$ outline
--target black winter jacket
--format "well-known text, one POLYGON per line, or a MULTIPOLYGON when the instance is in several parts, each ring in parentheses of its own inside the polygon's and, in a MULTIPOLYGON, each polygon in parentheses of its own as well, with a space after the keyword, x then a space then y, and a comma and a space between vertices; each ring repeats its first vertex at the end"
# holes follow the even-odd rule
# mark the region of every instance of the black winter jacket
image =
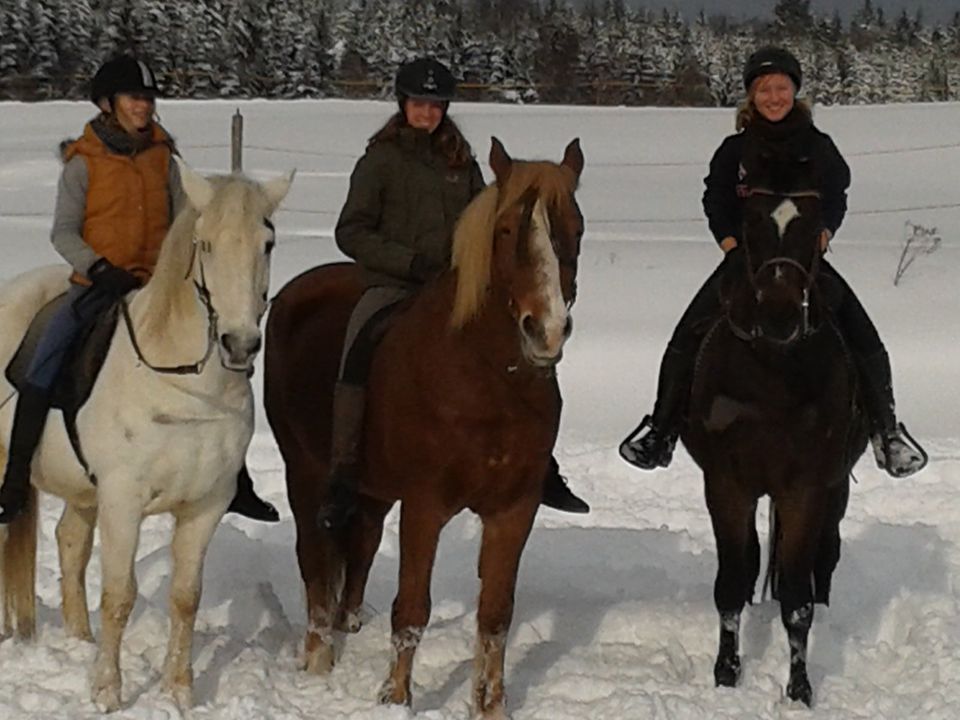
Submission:
MULTIPOLYGON (((704 179, 705 189, 702 200, 709 227, 718 244, 726 237, 732 236, 740 243, 742 231, 742 192, 752 186, 743 162, 746 144, 752 140, 749 131, 745 130, 726 138, 715 153, 710 163, 708 176, 704 179)), ((850 169, 830 137, 810 124, 801 135, 792 137, 790 141, 801 139, 818 167, 824 226, 834 235, 844 219, 847 207, 847 192, 850 182, 850 169)))

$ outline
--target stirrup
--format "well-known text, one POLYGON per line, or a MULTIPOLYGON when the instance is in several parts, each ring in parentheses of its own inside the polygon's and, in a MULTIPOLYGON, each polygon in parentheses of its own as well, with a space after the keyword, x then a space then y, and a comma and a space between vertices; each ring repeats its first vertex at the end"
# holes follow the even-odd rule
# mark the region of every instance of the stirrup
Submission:
POLYGON ((622 459, 632 464, 636 463, 636 454, 632 448, 632 444, 638 437, 643 430, 652 426, 652 416, 648 414, 643 417, 641 421, 624 439, 619 446, 619 453, 622 459))
POLYGON ((677 438, 676 434, 663 431, 655 425, 651 415, 646 415, 641 422, 621 443, 619 447, 620 456, 629 463, 641 469, 648 470, 653 470, 659 467, 667 467, 671 461, 677 438), (644 458, 641 458, 634 444, 640 442, 649 437, 651 433, 655 434, 656 442, 652 448, 648 447, 644 458), (640 433, 646 428, 650 428, 645 436, 639 437, 640 433), (648 452, 657 449, 656 453, 648 452))
POLYGON ((878 466, 893 477, 898 478, 904 478, 919 472, 928 464, 929 456, 901 422, 897 424, 896 431, 882 435, 877 435, 872 438, 875 458, 878 466), (904 463, 894 464, 891 447, 895 441, 908 451, 912 451, 913 457, 908 458, 904 463))

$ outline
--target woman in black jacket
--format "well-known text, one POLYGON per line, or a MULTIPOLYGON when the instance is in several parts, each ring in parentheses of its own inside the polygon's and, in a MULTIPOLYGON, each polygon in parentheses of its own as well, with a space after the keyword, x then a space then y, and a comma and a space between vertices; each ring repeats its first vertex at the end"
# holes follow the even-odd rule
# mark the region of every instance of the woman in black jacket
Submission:
MULTIPOLYGON (((750 55, 744 70, 744 84, 749 96, 737 115, 737 133, 725 139, 712 158, 702 201, 711 231, 726 256, 692 300, 671 337, 661 365, 656 402, 652 416, 643 419, 644 434, 626 439, 619 448, 625 460, 643 469, 665 467, 670 463, 691 383, 695 358, 706 329, 720 313, 719 285, 745 260, 739 245, 742 227, 742 199, 751 187, 750 160, 758 150, 800 162, 810 161, 817 170, 824 225, 819 243, 824 251, 842 222, 847 208, 846 192, 850 182, 850 170, 831 138, 814 126, 809 108, 794 97, 802 82, 801 67, 793 54, 779 47, 765 47, 750 55)), ((878 332, 857 297, 835 269, 824 260, 820 264, 819 283, 831 286, 835 319, 857 365, 862 387, 862 399, 870 422, 872 443, 878 465, 894 477, 904 477, 921 469, 927 462, 923 453, 906 439, 895 415, 889 359, 878 332)))

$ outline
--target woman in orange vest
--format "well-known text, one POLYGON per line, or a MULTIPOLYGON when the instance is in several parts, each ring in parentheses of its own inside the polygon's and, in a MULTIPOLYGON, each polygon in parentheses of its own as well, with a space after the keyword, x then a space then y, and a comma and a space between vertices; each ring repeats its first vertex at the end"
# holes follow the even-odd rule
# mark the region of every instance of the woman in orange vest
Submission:
MULTIPOLYGON (((31 463, 49 412, 52 389, 66 357, 81 331, 121 298, 144 283, 152 273, 163 240, 175 216, 185 201, 176 164, 171 158, 176 151, 172 138, 155 120, 156 77, 146 63, 131 56, 121 56, 105 62, 96 73, 91 84, 91 99, 102 112, 85 126, 82 138, 62 144, 64 164, 59 183, 51 240, 55 248, 74 269, 67 298, 51 320, 37 346, 27 371, 27 382, 17 402, 0 498, 0 524, 10 523, 25 507, 28 493, 31 463)), ((238 477, 238 491, 229 509, 257 520, 278 521, 277 509, 254 494, 251 478, 244 467, 238 477)))

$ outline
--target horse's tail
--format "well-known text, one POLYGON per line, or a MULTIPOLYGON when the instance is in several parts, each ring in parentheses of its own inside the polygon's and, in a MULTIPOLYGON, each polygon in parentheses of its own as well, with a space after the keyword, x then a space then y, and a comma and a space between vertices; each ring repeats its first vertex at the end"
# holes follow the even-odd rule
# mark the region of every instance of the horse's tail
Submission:
POLYGON ((38 498, 36 489, 30 486, 27 503, 23 512, 0 532, 0 581, 3 597, 4 636, 9 636, 15 631, 18 638, 27 639, 33 637, 36 626, 36 572, 37 550, 38 498))
POLYGON ((772 599, 779 600, 779 582, 777 557, 779 552, 780 530, 779 518, 773 498, 771 496, 769 504, 768 558, 761 597, 764 601, 767 597, 768 588, 772 599))

